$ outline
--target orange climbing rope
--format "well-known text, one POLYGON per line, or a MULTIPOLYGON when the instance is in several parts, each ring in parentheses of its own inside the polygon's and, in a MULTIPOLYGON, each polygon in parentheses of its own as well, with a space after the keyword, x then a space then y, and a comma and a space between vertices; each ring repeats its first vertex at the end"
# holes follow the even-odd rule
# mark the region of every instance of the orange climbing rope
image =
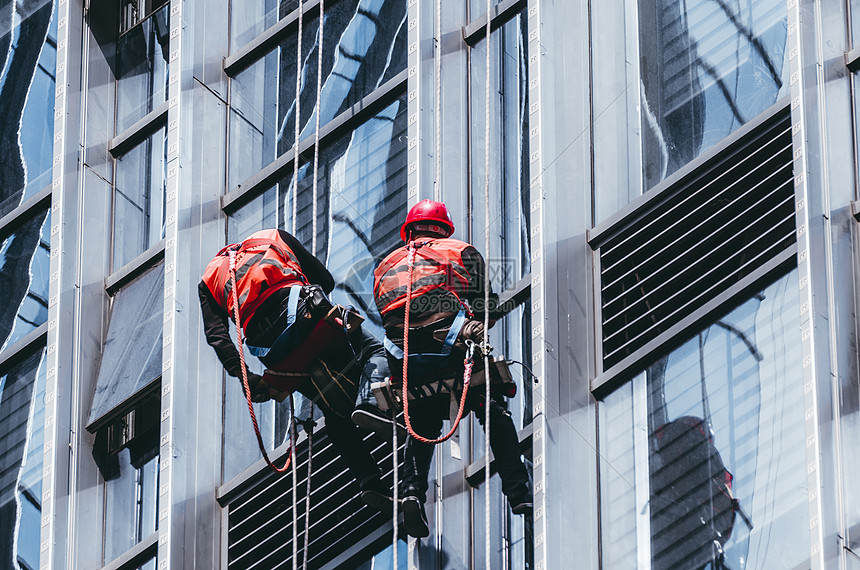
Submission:
POLYGON ((404 418, 408 433, 415 439, 426 444, 436 444, 444 442, 454 434, 462 418, 471 378, 473 363, 471 348, 464 360, 464 368, 463 389, 456 418, 453 422, 450 430, 445 436, 435 439, 426 438, 416 433, 412 427, 409 415, 408 380, 408 343, 409 321, 415 257, 417 250, 421 245, 416 245, 414 240, 410 240, 407 245, 408 253, 407 261, 408 271, 408 276, 405 309, 403 348, 403 368, 402 372, 403 380, 403 398, 404 418))
POLYGON ((236 251, 232 249, 228 251, 229 259, 229 269, 232 289, 234 293, 233 298, 233 309, 238 345, 237 349, 239 353, 242 373, 243 388, 247 401, 250 415, 260 450, 268 466, 276 473, 282 473, 286 472, 291 463, 292 455, 292 449, 290 449, 284 466, 280 468, 273 464, 268 455, 265 448, 254 410, 251 393, 248 381, 247 367, 244 359, 243 340, 240 322, 238 295, 238 290, 236 282, 236 251))

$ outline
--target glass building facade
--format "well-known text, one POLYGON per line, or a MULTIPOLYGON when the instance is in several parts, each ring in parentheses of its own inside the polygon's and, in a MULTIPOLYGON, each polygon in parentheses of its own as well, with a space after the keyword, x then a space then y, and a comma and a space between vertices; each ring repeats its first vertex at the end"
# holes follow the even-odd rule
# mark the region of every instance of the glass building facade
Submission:
MULTIPOLYGON (((860 316, 860 90, 860 1, 781 0, 491 0, 407 0, 11 0, 0 11, 0 569, 322 568, 483 568, 488 548, 491 568, 540 570, 556 568, 859 568, 860 536, 860 316), (453 214, 456 237, 474 244, 486 257, 492 286, 513 307, 490 331, 490 344, 508 361, 518 392, 508 403, 534 490, 534 514, 514 516, 495 475, 485 481, 484 433, 473 416, 461 423, 458 441, 436 449, 428 495, 429 538, 409 539, 389 516, 363 506, 312 402, 296 397, 297 416, 318 421, 298 435, 296 475, 273 476, 260 458, 240 385, 225 373, 205 339, 196 288, 204 268, 221 248, 265 227, 291 231, 335 277, 334 300, 362 312, 366 331, 381 339, 383 325, 372 298, 373 268, 400 243, 399 230, 409 208, 423 198, 444 200, 453 214)), ((256 405, 263 442, 279 464, 289 451, 289 402, 256 405)), ((387 482, 392 480, 392 442, 367 435, 387 482)))

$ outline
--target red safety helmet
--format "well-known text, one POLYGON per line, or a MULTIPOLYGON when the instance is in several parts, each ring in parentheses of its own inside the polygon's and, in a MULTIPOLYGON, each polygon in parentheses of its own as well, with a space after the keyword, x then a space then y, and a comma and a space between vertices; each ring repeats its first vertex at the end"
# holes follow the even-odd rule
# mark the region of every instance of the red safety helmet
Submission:
MULTIPOLYGON (((400 235, 403 241, 407 241, 407 231, 411 225, 420 223, 437 222, 443 226, 448 233, 443 237, 448 237, 454 233, 455 228, 447 208, 444 203, 426 199, 421 201, 410 209, 405 222, 402 226, 400 235)), ((434 230, 438 229, 442 233, 442 227, 434 228, 434 230)))

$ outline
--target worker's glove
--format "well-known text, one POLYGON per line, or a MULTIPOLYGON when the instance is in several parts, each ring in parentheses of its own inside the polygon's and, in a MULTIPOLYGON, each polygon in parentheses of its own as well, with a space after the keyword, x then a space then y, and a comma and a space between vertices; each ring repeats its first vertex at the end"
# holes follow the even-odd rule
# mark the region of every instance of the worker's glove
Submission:
POLYGON ((264 402, 270 400, 270 393, 267 384, 262 380, 262 376, 248 371, 248 383, 250 390, 252 402, 264 402))
POLYGON ((463 326, 459 334, 458 339, 464 341, 467 339, 479 344, 484 341, 484 326, 483 322, 475 320, 467 320, 463 326))

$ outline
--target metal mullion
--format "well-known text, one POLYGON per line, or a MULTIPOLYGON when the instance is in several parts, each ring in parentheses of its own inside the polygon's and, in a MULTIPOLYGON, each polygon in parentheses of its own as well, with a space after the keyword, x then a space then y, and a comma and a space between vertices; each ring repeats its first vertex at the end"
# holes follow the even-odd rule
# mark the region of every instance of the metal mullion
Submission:
MULTIPOLYGON (((748 195, 761 186, 775 177, 786 168, 790 168, 791 164, 787 163, 769 175, 746 193, 748 195)), ((700 228, 701 224, 696 224, 671 242, 661 245, 661 250, 677 243, 700 228)), ((602 292, 613 286, 641 266, 641 263, 616 278, 610 283, 601 286, 602 292)), ((626 256, 611 266, 601 270, 601 275, 606 274, 615 267, 631 257, 646 245, 645 244, 633 250, 626 256)), ((706 206, 711 202, 720 198, 722 194, 713 194, 707 201, 685 216, 683 220, 706 206)), ((667 226, 652 238, 649 242, 658 238, 681 224, 677 223, 667 226)), ((785 182, 776 187, 752 205, 755 206, 785 186, 785 182)), ((737 201, 727 203, 707 219, 710 220, 723 211, 737 205, 737 201)), ((736 186, 745 182, 744 180, 738 180, 725 189, 727 191, 736 186)), ((644 263, 649 261, 659 254, 659 252, 642 261, 644 263)), ((617 297, 602 306, 606 306, 619 298, 617 297)), ((604 253, 601 249, 601 259, 604 253)))
MULTIPOLYGON (((637 227, 635 231, 625 236, 607 249, 601 247, 602 257, 623 246, 655 225, 666 225, 670 227, 677 224, 658 224, 687 202, 710 189, 736 169, 740 169, 746 161, 746 159, 735 164, 709 180, 695 191, 691 192, 675 205, 660 212, 656 217, 637 227)), ((778 159, 783 152, 790 151, 791 145, 789 141, 769 155, 765 161, 761 162, 751 170, 729 184, 723 191, 727 190, 743 182, 750 174, 763 169, 770 163, 778 159)), ((720 163, 730 162, 734 156, 727 156, 725 160, 713 165, 714 168, 700 174, 697 178, 706 178, 708 174, 721 165, 720 163)), ((759 146, 762 149, 774 143, 778 143, 779 138, 786 133, 787 129, 759 146)), ((624 257, 627 257, 666 231, 666 230, 652 237, 631 252, 626 252, 624 257)), ((720 193, 713 193, 707 201, 685 216, 688 217, 714 199, 720 193)), ((651 212, 643 212, 643 217, 651 212)), ((791 166, 790 162, 786 162, 787 166, 791 166)), ((772 172, 767 178, 773 177, 772 172)), ((754 157, 748 157, 750 161, 754 157)))
POLYGON ((109 151, 115 159, 120 157, 148 138, 159 129, 166 126, 168 110, 170 106, 169 102, 165 101, 155 109, 136 122, 131 126, 115 137, 109 142, 108 147, 109 151))
MULTIPOLYGON (((518 15, 527 7, 527 0, 504 0, 493 6, 490 18, 491 31, 495 31, 513 19, 518 15)), ((469 47, 474 47, 486 38, 486 33, 487 13, 462 28, 464 41, 469 47)))
POLYGON ((48 186, 39 191, 36 195, 28 199, 0 219, 0 235, 9 235, 23 222, 38 211, 42 209, 49 211, 52 188, 49 184, 48 186))
MULTIPOLYGON (((613 337, 622 332, 635 323, 648 316, 663 305, 672 300, 675 297, 668 297, 631 321, 615 332, 608 336, 604 337, 604 341, 613 337)), ((728 262, 734 259, 731 257, 726 257, 719 263, 692 281, 684 284, 683 290, 687 290, 694 284, 698 282, 728 262)), ((771 227, 765 232, 751 241, 746 243, 752 244, 755 243, 776 230, 780 229, 781 225, 786 221, 783 218, 778 224, 771 227)), ((673 280, 668 280, 642 298, 636 300, 634 304, 641 304, 653 293, 673 280)), ((737 233, 734 237, 720 245, 720 248, 728 246, 732 241, 743 237, 741 233, 737 233)), ((757 255, 754 259, 758 258, 772 249, 778 243, 775 243, 757 255)), ((707 291, 711 290, 726 279, 731 277, 732 274, 727 275, 717 283, 708 288, 707 291)), ((603 323, 604 327, 612 320, 619 316, 627 313, 620 312, 603 323)), ((788 200, 785 200, 771 209, 773 211, 788 200)), ((659 320, 665 320, 678 311, 676 310, 668 316, 659 320)), ((685 270, 689 269, 693 266, 688 266, 685 270)), ((638 338, 641 334, 633 339, 638 338)))
POLYGON ((105 290, 111 297, 121 288, 128 284, 129 282, 149 269, 155 266, 164 259, 164 254, 165 240, 162 239, 125 265, 121 268, 105 278, 105 290))
POLYGON ((298 7, 236 52, 225 58, 223 68, 226 75, 231 79, 255 63, 271 51, 277 48, 281 41, 296 29, 298 24, 298 17, 301 10, 304 19, 312 12, 319 12, 320 0, 307 0, 303 2, 300 0, 298 7))
MULTIPOLYGON (((659 319, 664 322, 683 310, 686 310, 689 305, 694 304, 704 297, 707 297, 713 290, 718 288, 724 281, 733 277, 730 273, 700 293, 694 298, 665 317, 659 319)), ((632 324, 647 316, 659 307, 660 307, 673 299, 668 298, 652 308, 648 312, 641 315, 611 335, 605 337, 604 341, 615 336, 626 329, 632 324)), ((774 256, 773 250, 773 246, 756 255, 746 263, 748 267, 761 258, 767 259, 774 256)), ((701 275, 690 284, 693 284, 698 282, 731 259, 726 259, 706 273, 701 275)), ((626 346, 650 332, 651 327, 626 342, 626 346)), ((623 346, 605 355, 604 360, 617 353, 624 348, 623 346)), ((774 228, 778 230, 778 226, 774 228)))
POLYGON ((751 273, 688 314, 684 319, 672 325, 665 331, 611 367, 592 381, 591 391, 596 399, 601 400, 623 384, 630 374, 636 371, 643 362, 673 346, 676 339, 681 337, 734 302, 741 295, 758 286, 777 272, 784 273, 791 267, 795 267, 797 262, 797 244, 795 243, 758 267, 751 273))
MULTIPOLYGON (((320 146, 324 145, 331 139, 350 131, 404 94, 406 89, 407 72, 403 71, 354 105, 327 123, 320 131, 320 146)), ((289 152, 283 154, 223 196, 221 200, 222 209, 228 216, 261 194, 282 178, 293 166, 294 154, 289 152)), ((307 137, 298 144, 301 155, 314 147, 313 137, 307 137)))
POLYGON ((777 129, 782 133, 791 129, 779 127, 779 116, 787 111, 789 106, 788 97, 779 101, 705 152, 616 212, 587 232, 587 241, 592 248, 596 249, 620 232, 642 218, 644 213, 658 208, 665 195, 681 181, 688 178, 705 165, 713 162, 715 158, 730 149, 736 154, 749 147, 759 147, 758 141, 751 140, 738 146, 738 142, 744 140, 750 133, 763 129, 767 131, 777 129))

